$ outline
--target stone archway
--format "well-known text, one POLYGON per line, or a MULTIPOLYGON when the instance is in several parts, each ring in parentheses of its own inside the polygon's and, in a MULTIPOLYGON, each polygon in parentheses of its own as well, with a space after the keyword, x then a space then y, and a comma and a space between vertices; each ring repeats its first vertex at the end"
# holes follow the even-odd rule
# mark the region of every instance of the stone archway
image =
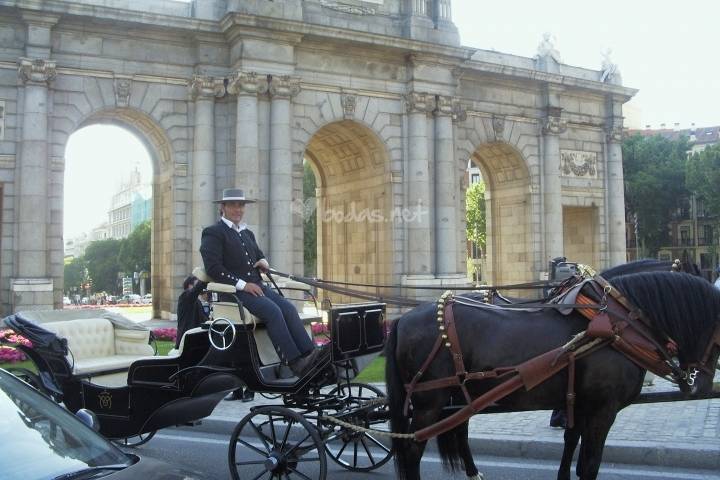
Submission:
MULTIPOLYGON (((318 276, 326 279, 368 284, 392 284, 392 195, 388 172, 388 154, 385 146, 372 130, 356 121, 344 120, 324 125, 312 136, 306 147, 305 157, 311 164, 317 175, 318 255, 318 276)), ((333 301, 350 301, 336 296, 333 301)))
POLYGON ((165 311, 165 316, 174 309, 174 303, 171 264, 168 260, 172 252, 172 207, 173 203, 171 183, 172 173, 168 166, 172 164, 170 147, 165 133, 152 119, 142 112, 128 108, 113 108, 95 112, 78 124, 74 131, 95 124, 111 124, 127 130, 142 142, 149 153, 153 169, 152 190, 153 206, 151 244, 151 279, 153 291, 153 318, 159 318, 165 311))
POLYGON ((533 277, 534 257, 531 246, 530 177, 526 164, 521 155, 510 144, 499 142, 481 144, 471 156, 471 160, 479 167, 486 185, 486 249, 487 257, 485 277, 493 285, 520 283, 525 282, 533 277))

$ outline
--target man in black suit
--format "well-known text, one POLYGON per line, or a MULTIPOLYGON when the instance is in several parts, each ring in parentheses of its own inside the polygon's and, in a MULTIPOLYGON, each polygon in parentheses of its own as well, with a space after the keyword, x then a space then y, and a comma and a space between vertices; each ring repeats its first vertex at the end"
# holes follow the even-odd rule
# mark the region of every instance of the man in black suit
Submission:
POLYGON ((225 189, 221 200, 214 202, 220 204, 222 216, 219 222, 203 229, 200 250, 207 274, 217 282, 234 285, 237 291, 237 296, 249 312, 265 321, 269 336, 282 360, 286 360, 292 371, 300 378, 306 374, 316 361, 319 353, 305 329, 295 307, 287 300, 266 286, 262 281, 260 273, 269 271, 269 264, 256 242, 254 235, 242 221, 246 204, 255 202, 245 198, 244 193, 241 189, 225 189))

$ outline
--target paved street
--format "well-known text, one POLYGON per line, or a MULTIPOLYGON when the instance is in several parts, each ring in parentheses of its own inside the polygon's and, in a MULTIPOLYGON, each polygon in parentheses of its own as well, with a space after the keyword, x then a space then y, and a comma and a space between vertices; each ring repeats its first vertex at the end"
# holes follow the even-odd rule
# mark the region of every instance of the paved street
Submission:
MULTIPOLYGON (((213 479, 230 478, 228 467, 227 450, 232 425, 228 424, 226 429, 210 432, 204 427, 187 427, 167 429, 159 433, 147 444, 134 451, 139 454, 162 458, 169 461, 203 473, 204 478, 213 479)), ((535 480, 556 478, 557 460, 548 460, 475 455, 476 466, 485 474, 487 480, 535 480)), ((681 480, 709 480, 720 479, 716 471, 706 471, 689 468, 675 468, 651 466, 629 465, 606 462, 601 469, 600 480, 664 480, 668 479, 681 480)), ((371 473, 358 473, 348 471, 327 459, 327 478, 338 479, 395 479, 395 474, 392 462, 371 473)), ((451 477, 441 468, 440 461, 434 446, 430 445, 423 459, 422 470, 423 478, 431 480, 454 478, 461 479, 466 478, 463 472, 457 472, 451 477)), ((307 471, 309 478, 317 478, 317 468, 307 471)))

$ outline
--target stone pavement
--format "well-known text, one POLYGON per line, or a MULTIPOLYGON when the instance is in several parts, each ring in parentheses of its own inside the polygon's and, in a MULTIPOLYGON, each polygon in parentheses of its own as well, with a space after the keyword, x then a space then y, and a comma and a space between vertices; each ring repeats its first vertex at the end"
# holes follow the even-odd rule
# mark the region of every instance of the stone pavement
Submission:
MULTIPOLYGON (((604 454, 604 463, 619 463, 714 470, 720 471, 720 399, 633 405, 621 411, 609 434, 604 454)), ((485 455, 555 460, 559 462, 563 444, 563 430, 549 427, 550 411, 536 411, 473 416, 469 428, 472 450, 475 455, 485 455)), ((268 400, 256 393, 254 402, 223 401, 203 423, 225 422, 238 423, 254 405, 280 403, 280 400, 268 400)), ((655 386, 644 387, 644 392, 662 391, 676 389, 673 385, 663 379, 655 379, 655 386)), ((720 371, 715 379, 720 382, 720 371)), ((384 388, 384 384, 376 384, 380 388, 384 388)))

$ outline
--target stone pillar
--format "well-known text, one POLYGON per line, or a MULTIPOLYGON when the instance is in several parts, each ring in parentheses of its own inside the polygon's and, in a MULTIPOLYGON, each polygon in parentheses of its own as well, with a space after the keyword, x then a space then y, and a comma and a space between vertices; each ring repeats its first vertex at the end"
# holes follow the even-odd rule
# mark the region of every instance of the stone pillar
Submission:
POLYGON ((205 76, 195 75, 191 81, 190 86, 195 102, 194 144, 192 170, 192 220, 191 224, 192 252, 193 267, 203 265, 199 252, 202 228, 215 222, 217 215, 217 209, 213 202, 216 198, 215 177, 215 147, 214 102, 216 96, 222 95, 224 89, 222 80, 205 76))
POLYGON ((545 266, 551 259, 563 255, 564 250, 563 241, 563 224, 560 169, 560 149, 558 136, 566 131, 567 127, 566 122, 561 119, 561 109, 557 107, 547 107, 547 116, 543 124, 543 194, 545 237, 545 266))
POLYGON ((292 207, 293 184, 291 141, 291 98, 300 91, 299 78, 287 76, 272 77, 269 83, 269 92, 271 97, 270 116, 270 154, 269 229, 269 251, 266 251, 271 266, 281 271, 292 272, 294 265, 294 243, 292 207))
POLYGON ((417 214, 407 223, 408 245, 408 263, 407 274, 412 275, 431 275, 434 264, 431 255, 431 238, 429 214, 430 185, 429 172, 429 160, 427 127, 428 123, 427 114, 434 104, 434 98, 428 94, 413 92, 406 97, 409 117, 408 181, 408 201, 406 207, 417 214))
POLYGON ((34 308, 53 309, 53 283, 49 270, 49 257, 48 228, 50 207, 48 203, 49 180, 48 173, 50 169, 48 155, 48 86, 56 74, 55 62, 50 60, 22 58, 19 61, 19 78, 24 84, 22 132, 20 153, 18 165, 17 196, 17 213, 18 233, 16 246, 17 262, 17 278, 12 279, 13 305, 14 311, 30 306, 34 308))
POLYGON ((621 143, 622 139, 622 118, 610 124, 607 129, 607 163, 606 167, 607 183, 606 193, 607 197, 608 223, 608 256, 609 266, 615 266, 626 262, 626 242, 625 219, 624 184, 621 143))
MULTIPOLYGON (((228 92, 237 96, 237 110, 235 164, 235 177, 234 186, 243 189, 247 198, 259 200, 260 182, 259 138, 258 123, 258 94, 263 94, 267 92, 267 81, 265 77, 259 76, 255 73, 237 72, 231 79, 228 86, 228 92)), ((258 232, 260 224, 259 208, 249 208, 246 212, 244 220, 253 232, 258 232)))
POLYGON ((456 173, 454 157, 454 146, 452 121, 453 109, 453 102, 451 97, 439 96, 434 112, 435 120, 435 215, 436 247, 435 258, 436 274, 440 276, 453 274, 457 274, 458 257, 457 220, 457 189, 455 185, 456 173))

